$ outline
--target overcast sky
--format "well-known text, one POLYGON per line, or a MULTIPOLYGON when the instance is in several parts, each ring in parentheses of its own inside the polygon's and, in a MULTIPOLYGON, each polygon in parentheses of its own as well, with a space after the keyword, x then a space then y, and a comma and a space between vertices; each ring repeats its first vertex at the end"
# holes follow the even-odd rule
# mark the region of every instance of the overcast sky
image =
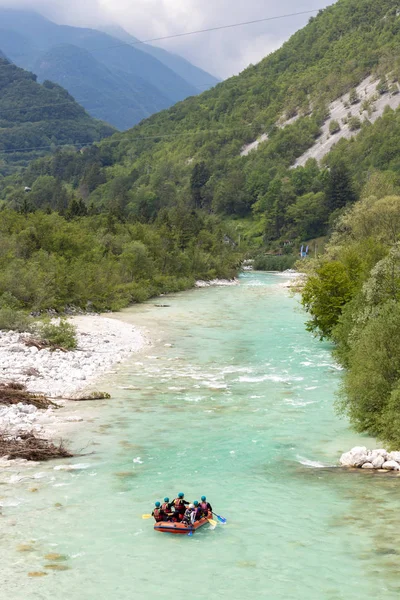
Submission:
MULTIPOLYGON (((270 0, 171 0, 0 0, 0 6, 21 7, 33 9, 60 23, 93 27, 114 23, 121 25, 130 33, 141 39, 146 39, 223 25, 271 17, 297 12, 323 8, 333 3, 335 0, 282 0, 278 2, 270 0)), ((293 33, 307 23, 311 14, 219 31, 205 33, 159 42, 159 46, 178 53, 199 66, 216 75, 224 78, 238 73, 251 63, 255 63, 272 51, 276 49, 293 33)))

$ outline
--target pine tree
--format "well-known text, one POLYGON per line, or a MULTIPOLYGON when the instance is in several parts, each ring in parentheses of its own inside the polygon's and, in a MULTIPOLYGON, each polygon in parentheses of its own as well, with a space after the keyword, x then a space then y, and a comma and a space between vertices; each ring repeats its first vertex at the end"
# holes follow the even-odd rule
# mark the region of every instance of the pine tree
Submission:
POLYGON ((354 203, 357 199, 349 170, 343 162, 339 162, 331 167, 327 183, 326 195, 327 201, 327 207, 330 212, 340 209, 349 204, 354 203))

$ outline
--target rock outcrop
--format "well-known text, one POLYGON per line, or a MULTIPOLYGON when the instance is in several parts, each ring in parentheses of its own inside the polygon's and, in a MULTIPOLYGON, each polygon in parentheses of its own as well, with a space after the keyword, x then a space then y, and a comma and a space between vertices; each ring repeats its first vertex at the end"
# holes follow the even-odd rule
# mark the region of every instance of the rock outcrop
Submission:
POLYGON ((353 447, 350 451, 343 454, 340 459, 340 465, 344 467, 368 469, 375 470, 400 471, 400 451, 389 452, 384 449, 369 450, 365 447, 353 447))

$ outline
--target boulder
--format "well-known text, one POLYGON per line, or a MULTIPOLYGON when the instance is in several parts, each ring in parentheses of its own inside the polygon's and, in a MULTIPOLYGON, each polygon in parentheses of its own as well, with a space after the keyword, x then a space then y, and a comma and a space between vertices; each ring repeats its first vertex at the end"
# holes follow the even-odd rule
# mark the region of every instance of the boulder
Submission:
POLYGON ((374 469, 374 467, 372 463, 368 462, 367 462, 363 464, 361 468, 364 469, 374 469))
POLYGON ((379 455, 375 457, 371 462, 375 470, 376 469, 381 469, 386 460, 383 456, 379 456, 379 455))
POLYGON ((340 459, 340 463, 342 466, 355 467, 361 467, 364 463, 369 462, 368 452, 366 447, 354 447, 348 452, 343 454, 340 459))
POLYGON ((400 452, 398 451, 393 451, 388 454, 388 460, 396 461, 396 462, 400 463, 400 452))
POLYGON ((387 470, 396 470, 396 471, 400 470, 400 464, 393 460, 389 460, 389 461, 384 462, 382 466, 382 469, 387 470))

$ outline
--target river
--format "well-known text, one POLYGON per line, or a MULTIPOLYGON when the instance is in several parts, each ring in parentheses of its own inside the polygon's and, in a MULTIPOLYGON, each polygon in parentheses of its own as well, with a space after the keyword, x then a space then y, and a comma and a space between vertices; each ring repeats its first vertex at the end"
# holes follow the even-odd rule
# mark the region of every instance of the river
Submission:
POLYGON ((399 483, 396 478, 367 473, 349 473, 334 467, 341 453, 356 444, 369 442, 349 430, 346 421, 334 414, 333 400, 341 375, 327 344, 314 339, 304 328, 305 317, 296 301, 282 286, 283 276, 245 272, 238 287, 193 290, 125 310, 118 317, 147 329, 154 344, 102 380, 101 388, 112 392, 112 401, 81 404, 85 422, 71 441, 73 448, 89 455, 69 461, 82 467, 68 472, 56 469, 62 461, 1 473, 0 493, 3 515, 0 519, 0 548, 2 559, 2 592, 11 600, 187 600, 191 599, 346 600, 398 599, 400 593, 398 535, 400 516, 399 483), (174 496, 181 490, 190 500, 206 494, 216 511, 229 521, 211 530, 206 526, 192 537, 156 533, 141 514, 151 512, 155 500, 174 496), (45 572, 45 577, 27 576, 45 572))

